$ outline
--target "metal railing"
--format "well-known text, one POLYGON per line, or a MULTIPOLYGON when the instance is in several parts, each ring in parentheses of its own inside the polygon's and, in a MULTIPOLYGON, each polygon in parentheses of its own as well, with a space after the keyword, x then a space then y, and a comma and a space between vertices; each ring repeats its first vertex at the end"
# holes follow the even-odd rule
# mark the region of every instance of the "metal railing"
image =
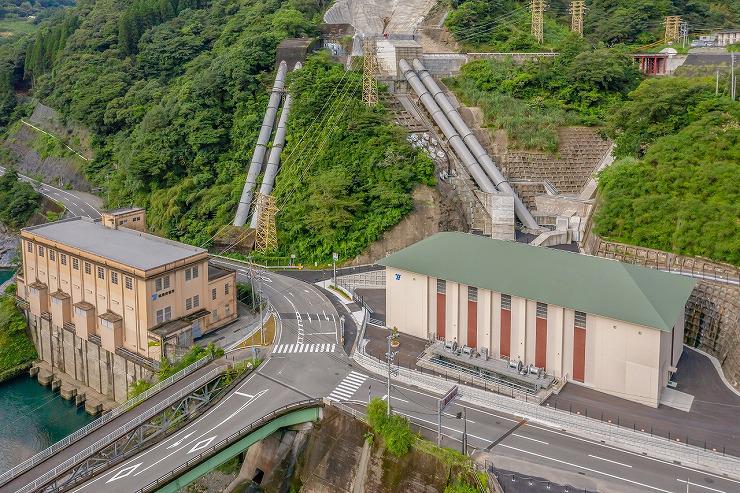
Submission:
POLYGON ((195 466, 199 464, 220 450, 233 443, 243 438, 271 421, 288 413, 297 410, 305 409, 311 407, 324 406, 323 399, 308 399, 301 401, 286 405, 267 414, 197 455, 191 459, 173 469, 156 480, 139 489, 136 493, 142 493, 154 491, 167 484, 195 466))
MULTIPOLYGON (((614 423, 605 423, 600 420, 529 402, 512 398, 464 385, 459 385, 461 400, 486 408, 494 409, 551 427, 560 428, 580 436, 588 437, 627 449, 646 453, 664 460, 677 460, 683 463, 711 469, 735 477, 740 469, 740 458, 725 455, 718 451, 705 450, 699 447, 681 441, 671 440, 634 429, 621 427, 614 423)), ((396 380, 427 390, 441 394, 446 393, 453 384, 436 377, 397 366, 396 380)), ((386 364, 357 350, 353 355, 353 359, 368 371, 385 376, 387 372, 386 364)))
POLYGON ((47 459, 81 438, 129 410, 160 391, 168 387, 180 379, 201 368, 212 361, 212 356, 206 356, 150 388, 141 394, 131 399, 71 434, 4 473, 0 477, 0 487, 18 475, 23 473, 47 459))
POLYGON ((96 452, 163 411, 173 404, 214 379, 224 371, 226 367, 217 367, 168 398, 117 429, 47 472, 22 488, 16 493, 29 493, 42 486, 96 452))

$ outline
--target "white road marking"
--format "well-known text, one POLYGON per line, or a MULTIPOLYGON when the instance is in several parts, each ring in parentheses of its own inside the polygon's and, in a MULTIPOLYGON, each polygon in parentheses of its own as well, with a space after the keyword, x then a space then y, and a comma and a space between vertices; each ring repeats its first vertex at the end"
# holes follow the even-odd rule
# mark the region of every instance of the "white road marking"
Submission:
POLYGON ((143 464, 138 462, 137 464, 124 468, 120 470, 106 482, 106 484, 129 476, 140 466, 143 464))
POLYGON ((536 442, 541 443, 545 445, 549 445, 549 442, 544 441, 533 438, 518 434, 514 433, 513 432, 512 436, 536 442))
POLYGON ((307 315, 307 317, 310 323, 311 322, 312 322, 311 316, 308 312, 307 315))
POLYGON ((306 344, 301 343, 297 344, 278 344, 273 351, 273 354, 318 353, 327 353, 335 351, 336 345, 334 344, 319 344, 315 343, 311 344, 306 344))
POLYGON ((708 490, 720 493, 727 493, 722 490, 717 489, 702 485, 703 484, 694 483, 683 479, 677 478, 677 481, 684 483, 688 483, 688 486, 694 486, 708 490))
POLYGON ((673 492, 652 486, 632 480, 607 473, 568 462, 558 459, 539 454, 504 444, 499 444, 498 446, 518 451, 522 453, 529 454, 573 467, 592 472, 623 481, 643 487, 650 488, 650 489, 664 493, 673 493, 673 492))
POLYGON ((202 440, 196 443, 187 453, 189 454, 205 448, 216 439, 217 435, 215 435, 207 439, 202 440))
MULTIPOLYGON (((393 396, 390 397, 394 400, 397 400, 406 403, 410 402, 409 401, 393 396)), ((383 401, 387 400, 388 396, 386 393, 382 398, 383 401)))
POLYGON ((244 392, 235 391, 234 394, 235 394, 249 398, 255 397, 251 394, 243 393, 244 392))
POLYGON ((632 466, 627 464, 608 459, 590 454, 588 456, 599 460, 605 461, 619 465, 630 468, 632 468, 632 466))
POLYGON ((329 317, 326 314, 324 310, 322 310, 322 312, 326 321, 329 321, 329 317))
POLYGON ((328 397, 336 401, 347 400, 354 395, 367 379, 367 376, 357 372, 352 371, 343 379, 329 395, 328 397))
POLYGON ((167 447, 167 449, 171 449, 176 447, 182 444, 185 439, 186 439, 195 433, 195 431, 193 431, 184 436, 179 440, 167 447))

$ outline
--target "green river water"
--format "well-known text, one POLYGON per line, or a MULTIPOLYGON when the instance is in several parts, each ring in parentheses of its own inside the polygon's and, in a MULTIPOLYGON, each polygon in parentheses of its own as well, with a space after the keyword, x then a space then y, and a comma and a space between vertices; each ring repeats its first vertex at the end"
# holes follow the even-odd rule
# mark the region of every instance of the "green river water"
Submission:
MULTIPOLYGON (((0 384, 0 474, 87 424, 94 419, 84 411, 84 406, 78 407, 71 403, 62 399, 57 392, 53 392, 25 374, 0 384)), ((0 285, 13 275, 10 271, 0 270, 0 285)))

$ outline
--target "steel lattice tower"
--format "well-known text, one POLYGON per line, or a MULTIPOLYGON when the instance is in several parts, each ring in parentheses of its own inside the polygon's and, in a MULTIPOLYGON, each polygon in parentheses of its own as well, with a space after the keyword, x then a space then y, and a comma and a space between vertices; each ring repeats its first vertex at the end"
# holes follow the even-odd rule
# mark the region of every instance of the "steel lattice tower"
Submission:
POLYGON ((378 91, 377 84, 375 80, 375 76, 377 72, 378 64, 376 54, 376 42, 374 38, 366 38, 363 44, 364 57, 363 70, 363 102, 369 106, 373 106, 377 104, 378 100, 378 91))
POLYGON ((570 6, 571 18, 571 31, 577 33, 581 36, 583 36, 583 23, 585 8, 585 0, 571 0, 570 6))
POLYGON ((264 252, 277 250, 276 214, 278 210, 276 205, 274 196, 259 194, 257 199, 261 205, 259 221, 256 229, 255 250, 264 252))
POLYGON ((665 43, 678 41, 681 21, 681 16, 667 16, 665 19, 665 43))
POLYGON ((543 43, 544 36, 543 33, 544 11, 545 7, 545 0, 531 0, 531 12, 532 16, 531 31, 532 36, 540 43, 543 43))

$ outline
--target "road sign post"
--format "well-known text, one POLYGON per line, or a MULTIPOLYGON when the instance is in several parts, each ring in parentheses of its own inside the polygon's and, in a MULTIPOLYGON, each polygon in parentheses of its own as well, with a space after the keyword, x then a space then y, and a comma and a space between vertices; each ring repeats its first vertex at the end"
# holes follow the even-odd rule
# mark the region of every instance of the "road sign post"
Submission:
POLYGON ((438 400, 438 430, 437 445, 441 447, 442 431, 442 414, 444 409, 458 394, 459 389, 457 385, 454 385, 442 398, 438 400))

